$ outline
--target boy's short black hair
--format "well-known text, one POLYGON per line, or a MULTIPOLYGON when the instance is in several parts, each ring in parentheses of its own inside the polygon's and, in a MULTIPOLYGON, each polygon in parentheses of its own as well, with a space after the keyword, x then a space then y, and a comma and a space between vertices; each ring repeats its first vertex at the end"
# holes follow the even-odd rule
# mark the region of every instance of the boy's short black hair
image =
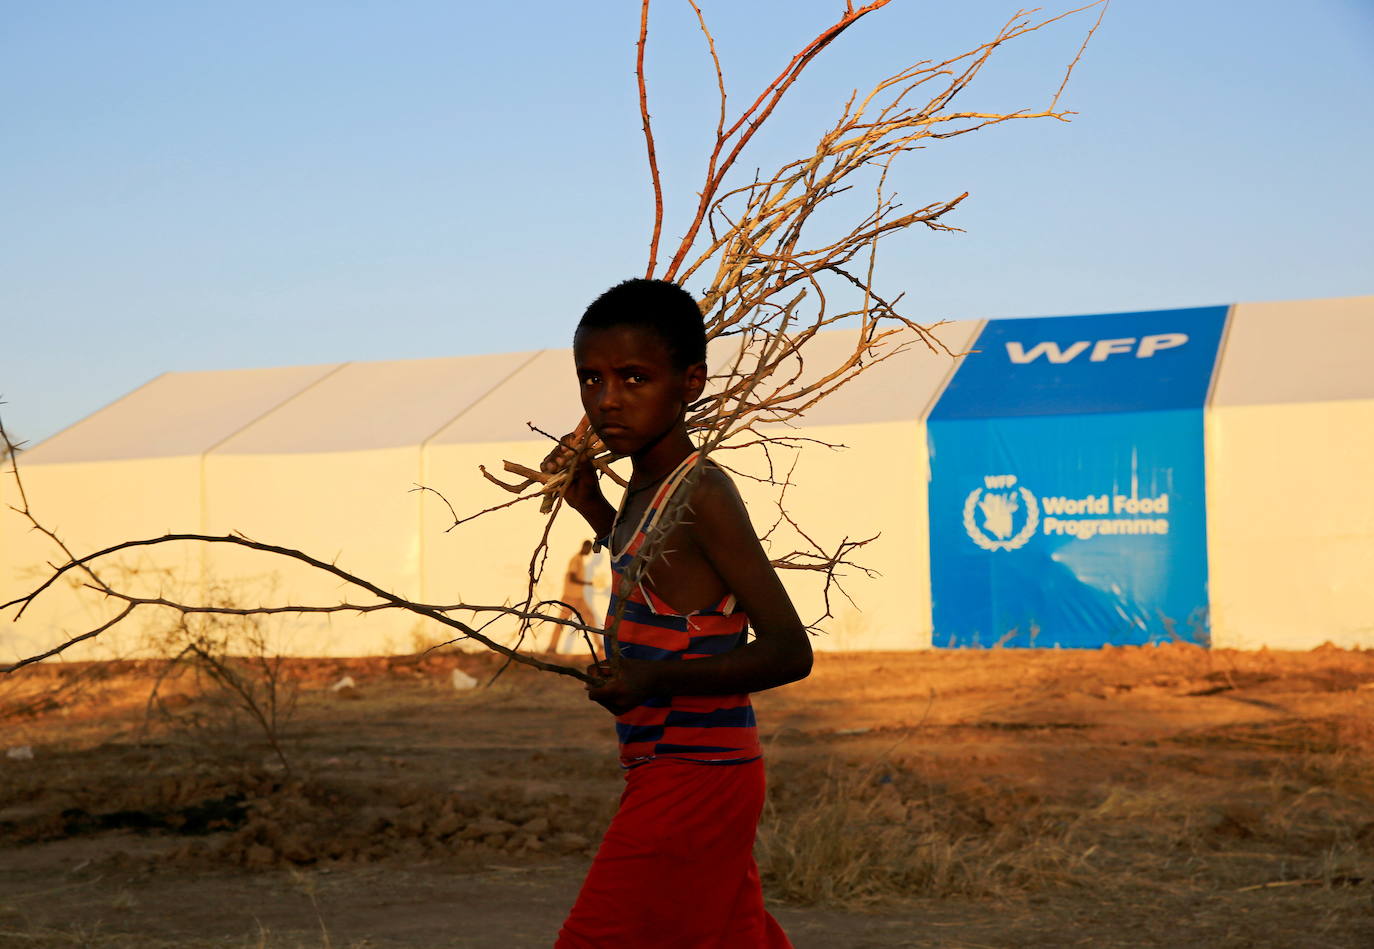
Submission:
POLYGON ((642 327, 656 333, 665 342, 673 368, 683 369, 706 360, 706 338, 703 318, 698 304, 689 293, 677 284, 657 279, 633 278, 624 281, 605 291, 588 306, 578 323, 577 331, 602 329, 618 326, 642 327))

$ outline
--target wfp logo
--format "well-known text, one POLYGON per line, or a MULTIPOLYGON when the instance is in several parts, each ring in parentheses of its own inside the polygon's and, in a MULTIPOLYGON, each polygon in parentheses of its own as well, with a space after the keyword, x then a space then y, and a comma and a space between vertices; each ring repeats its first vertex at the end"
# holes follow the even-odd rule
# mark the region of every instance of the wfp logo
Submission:
POLYGON ((1017 486, 1016 475, 993 475, 984 477, 984 487, 975 488, 967 497, 963 509, 963 524, 972 541, 980 548, 991 551, 1016 549, 1025 545, 1034 535, 1040 519, 1040 508, 1036 497, 1025 485, 1017 486))
POLYGON ((1006 341, 1005 347, 1009 360, 1014 364, 1033 364, 1042 354, 1050 363, 1059 364, 1069 363, 1091 348, 1089 362, 1106 362, 1110 357, 1134 352, 1135 358, 1151 358, 1161 351, 1182 346, 1190 340, 1186 333, 1171 332, 1144 336, 1137 341, 1136 337, 1077 341, 1064 347, 1053 341, 1038 342, 1029 348, 1019 341, 1006 341))

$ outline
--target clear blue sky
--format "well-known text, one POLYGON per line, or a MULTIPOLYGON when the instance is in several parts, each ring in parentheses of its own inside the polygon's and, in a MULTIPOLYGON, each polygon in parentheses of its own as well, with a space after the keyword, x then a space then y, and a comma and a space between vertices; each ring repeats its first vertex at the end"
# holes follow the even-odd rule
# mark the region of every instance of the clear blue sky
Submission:
MULTIPOLYGON (((651 209, 632 76, 637 3, 292 2, 6 2, 0 8, 0 391, 9 428, 38 441, 163 371, 419 357, 566 346, 576 314, 601 288, 643 270, 651 209)), ((913 233, 890 242, 882 260, 885 286, 906 290, 909 314, 924 319, 1065 314, 1374 293, 1374 1, 1224 2, 1116 0, 1061 104, 1081 113, 1071 123, 1012 123, 909 155, 890 181, 909 207, 971 191, 953 222, 966 234, 913 233)), ((919 59, 948 57, 989 36, 1016 8, 1004 2, 894 0, 828 49, 760 145, 761 164, 810 147, 848 91, 919 59)), ((685 1, 659 0, 650 33, 651 100, 669 194, 691 197, 713 124, 714 76, 685 1)), ((702 0, 720 47, 735 104, 741 104, 843 5, 836 0, 702 0)), ((966 105, 996 109, 1044 106, 1089 22, 1081 18, 1004 49, 966 105)))

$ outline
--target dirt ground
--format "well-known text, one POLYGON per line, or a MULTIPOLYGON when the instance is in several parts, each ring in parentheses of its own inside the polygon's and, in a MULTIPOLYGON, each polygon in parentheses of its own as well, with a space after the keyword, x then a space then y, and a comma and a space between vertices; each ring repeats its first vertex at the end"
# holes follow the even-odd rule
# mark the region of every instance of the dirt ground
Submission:
MULTIPOLYGON (((757 850, 771 907, 798 947, 1374 947, 1374 651, 1234 652, 1174 645, 1089 651, 987 651, 822 655, 808 681, 755 698, 769 759, 770 799, 757 850)), ((42 666, 0 683, 0 947, 469 947, 509 949, 550 946, 621 786, 607 715, 584 699, 577 683, 517 668, 488 688, 455 690, 455 667, 486 680, 495 667, 485 656, 431 654, 423 658, 291 661, 279 686, 281 755, 214 690, 202 694, 190 676, 163 682, 151 713, 147 695, 162 669, 149 664, 42 666)))

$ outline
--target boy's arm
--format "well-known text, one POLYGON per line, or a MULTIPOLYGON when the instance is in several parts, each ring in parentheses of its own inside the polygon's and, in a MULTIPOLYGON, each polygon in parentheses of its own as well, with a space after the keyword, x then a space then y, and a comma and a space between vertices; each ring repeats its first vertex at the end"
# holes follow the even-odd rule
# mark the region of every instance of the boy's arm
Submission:
POLYGON ((756 638, 746 645, 719 656, 670 662, 622 659, 620 676, 590 691, 590 697, 612 708, 634 707, 650 695, 698 694, 730 694, 761 691, 806 677, 812 668, 812 648, 806 631, 752 527, 746 509, 731 481, 721 472, 708 468, 692 497, 692 533, 697 546, 748 615, 756 638))

